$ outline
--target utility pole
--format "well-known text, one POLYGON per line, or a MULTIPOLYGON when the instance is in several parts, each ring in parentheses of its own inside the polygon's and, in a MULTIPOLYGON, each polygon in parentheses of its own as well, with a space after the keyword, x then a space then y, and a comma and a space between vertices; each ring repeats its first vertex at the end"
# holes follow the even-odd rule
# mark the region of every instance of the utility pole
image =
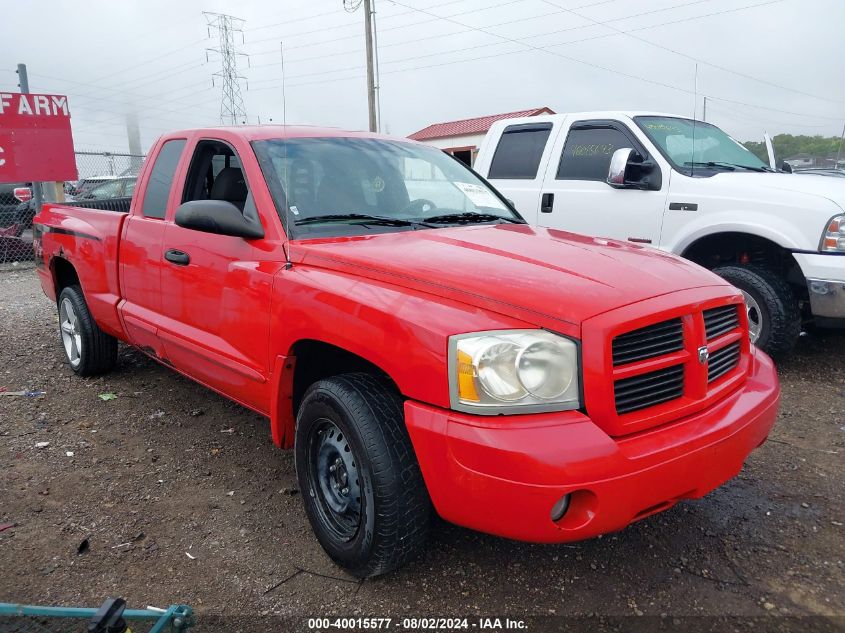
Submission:
POLYGON ((372 133, 378 131, 378 124, 376 112, 376 91, 373 49, 372 18, 372 0, 363 0, 365 19, 365 31, 367 70, 368 105, 369 119, 369 129, 372 133))
MULTIPOLYGON (((17 64, 18 84, 22 94, 30 94, 27 70, 26 65, 22 63, 17 64)), ((43 190, 40 182, 32 182, 32 192, 33 200, 35 205, 36 211, 40 213, 41 207, 43 203, 43 190)))
POLYGON ((356 11, 363 3, 364 17, 367 75, 367 88, 369 128, 371 132, 379 132, 378 95, 379 85, 378 87, 375 35, 375 21, 374 0, 343 0, 344 8, 350 13, 356 11))
POLYGON ((703 98, 703 107, 702 120, 706 123, 707 105, 707 97, 706 94, 703 98))
POLYGON ((243 33, 244 20, 230 15, 208 12, 202 12, 206 19, 210 37, 212 28, 216 30, 218 34, 219 44, 217 48, 208 48, 206 55, 208 61, 208 51, 220 54, 222 69, 212 75, 212 82, 214 86, 214 76, 222 79, 222 93, 220 117, 221 123, 236 125, 240 123, 246 123, 247 117, 241 91, 239 80, 246 78, 238 74, 237 65, 237 58, 246 54, 237 52, 233 36, 237 32, 243 33))

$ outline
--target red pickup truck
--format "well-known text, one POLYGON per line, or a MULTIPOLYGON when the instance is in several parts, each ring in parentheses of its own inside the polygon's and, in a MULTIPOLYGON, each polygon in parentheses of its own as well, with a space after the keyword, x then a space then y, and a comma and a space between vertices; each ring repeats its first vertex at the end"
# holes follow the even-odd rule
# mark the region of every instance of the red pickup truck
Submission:
POLYGON ((43 290, 58 306, 61 339, 71 368, 82 377, 112 369, 119 339, 167 366, 269 418, 274 443, 293 449, 305 509, 320 543, 336 562, 360 577, 381 574, 406 562, 424 547, 431 513, 480 531, 533 542, 564 542, 611 532, 687 499, 701 497, 738 473, 747 455, 766 440, 776 416, 780 387, 770 358, 751 346, 741 294, 712 273, 672 255, 629 244, 529 226, 499 193, 473 172, 437 149, 403 139, 317 128, 241 127, 174 132, 158 140, 142 170, 129 213, 47 204, 36 219, 35 246, 43 290))

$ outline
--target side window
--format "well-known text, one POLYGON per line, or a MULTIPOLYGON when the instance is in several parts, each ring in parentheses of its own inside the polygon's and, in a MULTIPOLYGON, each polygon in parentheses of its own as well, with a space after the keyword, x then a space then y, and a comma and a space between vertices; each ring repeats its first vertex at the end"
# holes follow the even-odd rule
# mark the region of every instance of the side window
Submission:
POLYGON ((239 158, 228 144, 221 141, 204 140, 199 142, 192 158, 186 179, 182 202, 198 200, 220 200, 229 202, 235 205, 250 219, 257 218, 257 212, 244 175, 239 158))
POLYGON ((540 161, 552 128, 552 123, 538 123, 508 126, 504 131, 494 154, 488 176, 489 179, 528 179, 532 180, 536 177, 540 161))
POLYGON ((165 142, 156 159, 150 174, 143 202, 142 212, 145 217, 160 218, 165 218, 167 204, 178 163, 186 143, 186 139, 173 139, 165 142))
POLYGON ((624 147, 633 147, 632 143, 624 133, 616 129, 608 127, 596 127, 594 128, 571 129, 566 140, 557 172, 556 179, 577 180, 606 181, 611 158, 615 150, 624 147))

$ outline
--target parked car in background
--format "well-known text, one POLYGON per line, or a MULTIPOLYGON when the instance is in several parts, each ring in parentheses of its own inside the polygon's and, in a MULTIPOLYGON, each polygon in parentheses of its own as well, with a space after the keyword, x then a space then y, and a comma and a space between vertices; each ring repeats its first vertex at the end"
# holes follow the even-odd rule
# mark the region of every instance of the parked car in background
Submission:
POLYGON ((818 326, 845 327, 845 182, 835 178, 809 178, 776 172, 718 127, 679 116, 628 112, 584 112, 501 120, 492 125, 482 144, 474 167, 510 200, 531 224, 648 245, 683 256, 715 272, 741 290, 745 298, 753 341, 775 357, 791 351, 800 333, 803 319, 813 319, 818 326))
POLYGON ((119 179, 122 176, 110 175, 105 175, 101 176, 95 176, 83 178, 73 183, 65 183, 65 193, 75 198, 84 195, 87 191, 104 183, 119 179))
POLYGON ((36 213, 33 198, 31 183, 0 183, 0 228, 11 229, 10 233, 14 236, 19 236, 32 225, 32 220, 36 213))
POLYGON ((465 166, 433 147, 383 136, 311 127, 237 126, 166 134, 151 148, 128 213, 48 204, 35 220, 35 252, 43 291, 57 306, 61 339, 70 368, 83 377, 108 371, 116 364, 118 338, 173 369, 268 417, 274 443, 293 450, 305 510, 320 543, 336 562, 360 577, 382 574, 404 564, 424 548, 432 511, 457 524, 510 538, 540 542, 572 541, 614 531, 687 498, 699 498, 737 474, 749 453, 765 441, 775 420, 780 392, 772 360, 751 345, 740 292, 709 271, 674 256, 622 242, 528 226, 503 197, 465 166))
POLYGON ((121 177, 105 181, 83 189, 82 192, 74 195, 73 199, 78 201, 95 200, 106 200, 120 198, 129 198, 133 195, 136 183, 136 177, 132 176, 130 177, 121 177))
POLYGON ((845 169, 823 168, 811 168, 807 169, 801 169, 795 170, 792 172, 796 174, 807 175, 812 174, 817 175, 837 177, 845 177, 845 169))

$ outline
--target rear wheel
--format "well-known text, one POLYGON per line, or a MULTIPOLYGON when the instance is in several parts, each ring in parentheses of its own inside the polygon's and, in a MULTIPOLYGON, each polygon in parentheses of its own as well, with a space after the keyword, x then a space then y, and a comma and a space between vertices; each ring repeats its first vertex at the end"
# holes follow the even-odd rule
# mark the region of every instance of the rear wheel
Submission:
POLYGON ((89 376, 105 373, 111 370, 116 363, 117 353, 117 340, 101 330, 94 320, 89 311, 80 287, 75 285, 64 288, 59 295, 58 304, 60 331, 63 347, 69 363, 74 372, 81 376, 89 376))
POLYGON ((369 374, 352 373, 318 381, 308 389, 299 410, 295 440, 296 470, 307 514, 319 542, 334 561, 357 577, 371 577, 392 571, 415 557, 425 545, 429 524, 430 502, 405 425, 401 397, 390 384, 369 374))
POLYGON ((789 284, 781 277, 767 268, 760 266, 724 266, 712 270, 740 290, 744 296, 748 315, 749 329, 752 342, 773 357, 783 357, 792 351, 800 333, 801 325, 800 313, 797 300, 789 284))

